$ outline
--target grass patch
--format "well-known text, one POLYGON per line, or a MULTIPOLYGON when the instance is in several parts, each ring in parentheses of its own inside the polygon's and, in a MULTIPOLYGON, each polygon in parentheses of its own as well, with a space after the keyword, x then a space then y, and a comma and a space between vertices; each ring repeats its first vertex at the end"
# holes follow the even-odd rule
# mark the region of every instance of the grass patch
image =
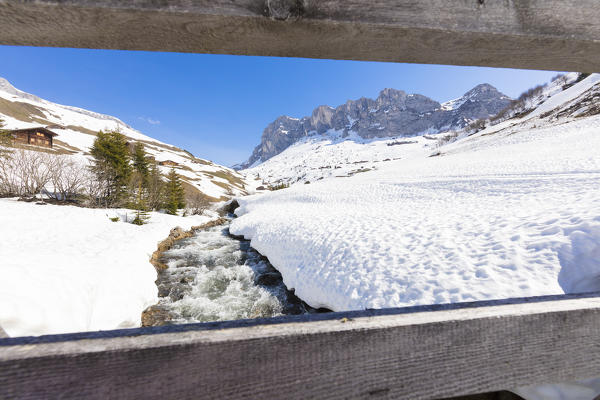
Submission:
POLYGON ((227 181, 232 185, 237 186, 245 190, 245 186, 243 180, 236 176, 228 172, 224 171, 218 171, 214 172, 210 171, 201 171, 205 174, 213 177, 217 177, 223 179, 227 181))
POLYGON ((200 196, 206 199, 207 201, 212 203, 222 201, 221 198, 218 199, 207 195, 188 182, 184 180, 182 180, 182 185, 184 189, 186 196, 186 198, 190 198, 196 196, 200 196))
POLYGON ((64 128, 71 130, 90 135, 95 136, 97 136, 98 132, 81 126, 73 125, 69 125, 64 128))
POLYGON ((213 180, 211 180, 212 183, 226 190, 226 191, 230 191, 231 190, 231 186, 229 184, 213 180))
POLYGON ((28 103, 15 101, 15 102, 0 98, 0 113, 24 122, 38 122, 47 125, 52 124, 44 118, 46 117, 41 108, 28 103))
MULTIPOLYGON (((72 154, 81 151, 81 149, 79 149, 64 142, 55 138, 53 140, 53 146, 59 146, 63 148, 64 149, 56 149, 57 153, 63 151, 67 154, 72 154)), ((65 153, 59 153, 61 154, 65 154, 65 153)))

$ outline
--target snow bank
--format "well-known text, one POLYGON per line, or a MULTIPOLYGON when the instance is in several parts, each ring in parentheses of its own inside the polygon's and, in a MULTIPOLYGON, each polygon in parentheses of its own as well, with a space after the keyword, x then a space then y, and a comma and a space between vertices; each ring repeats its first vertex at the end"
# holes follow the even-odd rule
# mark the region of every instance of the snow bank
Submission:
MULTIPOLYGON (((286 285, 313 307, 327 307, 337 311, 555 294, 582 290, 579 280, 589 281, 599 270, 597 252, 600 224, 600 158, 596 150, 600 148, 599 119, 594 117, 569 124, 464 140, 443 148, 443 156, 413 158, 385 163, 380 170, 363 173, 349 178, 339 178, 240 199, 239 217, 232 223, 231 232, 252 240, 252 246, 267 257, 282 274, 286 285)), ((584 289, 600 289, 600 279, 598 285, 588 284, 584 289)))
POLYGON ((140 326, 141 312, 148 306, 157 302, 156 273, 149 260, 159 241, 167 237, 171 228, 179 226, 185 229, 207 222, 209 217, 180 217, 151 212, 150 223, 142 226, 110 221, 109 217, 133 218, 131 210, 88 209, 69 206, 39 205, 0 198, 0 254, 2 258, 0 265, 0 324, 10 336, 36 335, 135 327, 140 326))
POLYGON ((577 382, 557 384, 551 384, 515 389, 512 391, 526 399, 531 400, 588 400, 597 398, 600 388, 600 378, 593 378, 577 382))
POLYGON ((559 275, 559 281, 564 290, 569 293, 578 292, 588 292, 600 290, 600 216, 595 219, 597 223, 595 227, 587 224, 569 229, 566 233, 569 241, 558 249, 558 255, 562 268, 559 275))

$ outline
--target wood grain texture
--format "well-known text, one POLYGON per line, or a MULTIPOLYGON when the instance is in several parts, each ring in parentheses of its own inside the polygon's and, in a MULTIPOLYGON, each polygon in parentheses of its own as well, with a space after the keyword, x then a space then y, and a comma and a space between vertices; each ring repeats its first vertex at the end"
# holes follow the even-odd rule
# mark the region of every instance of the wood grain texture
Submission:
POLYGON ((494 391, 517 386, 582 379, 596 375, 600 367, 600 298, 586 295, 504 302, 465 304, 427 308, 369 311, 310 316, 277 318, 273 320, 231 322, 130 330, 108 333, 66 335, 55 337, 0 339, 0 398, 241 398, 386 398, 431 399, 494 391))
POLYGON ((485 0, 482 5, 480 0, 374 0, 367 1, 351 0, 176 0, 172 1, 158 0, 0 0, 0 43, 14 45, 96 48, 297 57, 470 65, 593 72, 600 70, 600 8, 595 0, 485 0))

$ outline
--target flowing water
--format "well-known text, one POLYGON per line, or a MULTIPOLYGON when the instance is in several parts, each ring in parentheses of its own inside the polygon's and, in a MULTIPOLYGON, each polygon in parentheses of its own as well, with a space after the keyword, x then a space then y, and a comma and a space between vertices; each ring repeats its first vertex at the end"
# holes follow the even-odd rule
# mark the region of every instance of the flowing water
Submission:
POLYGON ((159 310, 154 321, 146 325, 158 325, 174 323, 188 323, 266 317, 271 317, 286 314, 300 314, 321 311, 310 308, 285 287, 279 272, 270 265, 268 260, 251 248, 249 242, 229 236, 228 224, 200 231, 190 238, 178 241, 170 250, 162 254, 161 261, 168 265, 168 269, 160 273, 157 282, 160 300, 154 309, 159 310))

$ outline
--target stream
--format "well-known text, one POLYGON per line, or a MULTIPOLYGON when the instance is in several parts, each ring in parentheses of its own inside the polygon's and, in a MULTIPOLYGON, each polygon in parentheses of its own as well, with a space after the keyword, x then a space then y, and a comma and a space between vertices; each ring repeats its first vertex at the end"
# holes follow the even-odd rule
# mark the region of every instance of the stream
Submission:
POLYGON ((142 316, 143 326, 149 326, 270 317, 289 314, 300 314, 322 312, 327 310, 317 310, 304 303, 284 285, 281 274, 273 268, 267 259, 250 247, 250 242, 229 235, 228 223, 196 232, 193 236, 176 242, 170 250, 164 252, 159 260, 169 267, 159 273, 157 281, 160 302, 146 310, 142 316))

